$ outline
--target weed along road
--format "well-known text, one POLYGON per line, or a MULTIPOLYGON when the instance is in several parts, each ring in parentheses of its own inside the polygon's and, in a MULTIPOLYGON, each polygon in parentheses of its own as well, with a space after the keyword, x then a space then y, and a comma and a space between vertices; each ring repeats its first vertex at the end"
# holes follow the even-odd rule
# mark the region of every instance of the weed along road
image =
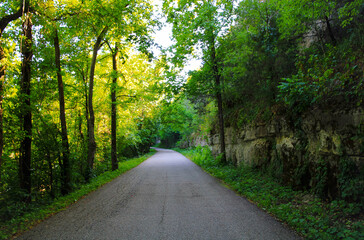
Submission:
POLYGON ((299 239, 299 237, 273 218, 246 200, 225 187, 217 180, 204 172, 200 168, 180 154, 170 150, 158 149, 157 153, 137 167, 104 186, 68 208, 43 222, 17 238, 20 239, 142 239, 228 239, 262 239, 266 240, 281 239, 299 239))

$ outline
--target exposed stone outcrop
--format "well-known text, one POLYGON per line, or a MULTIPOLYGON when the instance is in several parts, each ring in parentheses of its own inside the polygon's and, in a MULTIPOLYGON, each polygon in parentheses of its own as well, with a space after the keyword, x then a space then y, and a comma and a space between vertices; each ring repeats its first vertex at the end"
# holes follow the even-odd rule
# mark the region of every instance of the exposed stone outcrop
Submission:
MULTIPOLYGON (((300 121, 289 121, 284 118, 277 118, 265 124, 250 124, 239 129, 227 128, 225 137, 227 158, 237 165, 244 164, 265 168, 270 168, 281 173, 276 175, 280 177, 282 181, 289 183, 298 188, 314 188, 321 187, 325 195, 331 198, 337 195, 339 188, 337 179, 340 172, 340 161, 353 161, 359 169, 364 167, 364 110, 360 108, 346 110, 312 110, 301 116, 300 121)), ((204 137, 196 135, 189 144, 194 146, 201 145, 208 145, 216 156, 219 152, 219 136, 215 134, 204 137)))

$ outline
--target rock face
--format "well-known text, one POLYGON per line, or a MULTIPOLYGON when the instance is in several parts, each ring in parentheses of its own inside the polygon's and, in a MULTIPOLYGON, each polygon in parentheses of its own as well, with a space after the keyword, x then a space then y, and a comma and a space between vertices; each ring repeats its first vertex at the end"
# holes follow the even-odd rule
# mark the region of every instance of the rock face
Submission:
MULTIPOLYGON (((273 120, 264 124, 250 124, 239 129, 227 128, 225 138, 227 159, 237 165, 243 164, 265 169, 282 181, 300 189, 314 189, 325 197, 334 198, 342 191, 342 183, 341 179, 344 171, 343 166, 347 166, 347 162, 353 162, 358 174, 364 166, 364 112, 362 108, 347 110, 314 110, 302 115, 299 121, 289 121, 283 118, 273 120)), ((215 134, 204 138, 200 136, 194 137, 189 146, 208 145, 216 156, 219 152, 219 136, 215 134)))

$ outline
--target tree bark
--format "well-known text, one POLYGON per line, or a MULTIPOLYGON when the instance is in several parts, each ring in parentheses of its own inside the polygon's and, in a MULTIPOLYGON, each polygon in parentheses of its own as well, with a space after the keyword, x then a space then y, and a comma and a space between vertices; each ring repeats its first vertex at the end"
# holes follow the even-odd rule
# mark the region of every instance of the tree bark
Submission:
MULTIPOLYGON (((88 79, 86 79, 86 75, 83 73, 84 91, 85 110, 86 124, 86 135, 85 139, 82 133, 82 119, 80 119, 80 126, 79 124, 80 133, 82 137, 82 144, 86 144, 87 141, 87 148, 86 150, 88 155, 88 149, 89 129, 89 116, 88 97, 88 88, 87 83, 88 79)), ((88 162, 86 162, 86 166, 84 168, 83 164, 80 164, 80 169, 83 174, 84 177, 86 182, 88 182, 90 177, 91 171, 88 166, 88 162)))
POLYGON ((20 186, 27 194, 23 201, 30 202, 31 200, 31 167, 31 154, 32 132, 32 121, 31 104, 30 97, 31 89, 30 91, 31 71, 31 62, 33 54, 32 49, 32 26, 31 17, 29 13, 28 13, 23 24, 23 33, 24 37, 22 45, 22 53, 23 57, 22 66, 21 94, 23 105, 21 116, 23 123, 23 131, 25 135, 21 143, 20 150, 19 168, 20 174, 20 186))
MULTIPOLYGON (((88 88, 87 83, 88 79, 86 77, 84 73, 83 74, 84 91, 85 110, 86 124, 87 131, 86 132, 86 136, 88 140, 89 128, 89 115, 88 98, 88 88)), ((82 131, 82 126, 81 128, 82 122, 81 120, 80 131, 82 131)), ((83 134, 82 135, 83 137, 83 134)))
POLYGON ((327 27, 329 34, 329 35, 334 46, 336 46, 336 44, 337 42, 332 30, 329 18, 326 16, 325 15, 325 19, 327 27))
POLYGON ((0 87, 0 183, 1 181, 1 172, 3 160, 2 161, 3 147, 3 106, 3 88, 5 76, 5 67, 2 63, 2 61, 4 58, 4 52, 2 46, 0 45, 0 87))
POLYGON ((97 57, 98 50, 99 50, 101 46, 101 42, 103 39, 108 29, 109 28, 105 27, 97 38, 93 48, 93 54, 90 69, 89 89, 88 104, 89 111, 88 130, 88 156, 87 160, 88 164, 88 173, 85 180, 89 181, 91 172, 92 168, 93 169, 95 153, 96 153, 96 148, 97 146, 95 140, 95 136, 94 132, 95 126, 95 119, 93 107, 93 100, 92 102, 93 97, 94 75, 97 57))
POLYGON ((221 76, 218 67, 217 59, 216 58, 216 53, 215 42, 213 39, 210 41, 211 55, 211 59, 212 65, 215 84, 216 98, 218 106, 219 131, 220 137, 220 145, 221 161, 222 163, 226 163, 226 158, 225 141, 224 120, 223 114, 222 99, 222 95, 221 76))
POLYGON ((58 89, 59 94, 60 116, 61 127, 62 145, 62 158, 63 162, 61 172, 61 180, 62 178, 61 191, 62 195, 68 194, 71 190, 70 180, 71 180, 70 162, 69 158, 70 154, 69 143, 68 139, 66 119, 65 110, 64 87, 63 82, 61 71, 60 55, 60 50, 58 32, 59 31, 55 30, 54 42, 55 54, 55 62, 57 71, 58 89))
POLYGON ((117 107, 116 102, 116 98, 117 78, 117 60, 118 48, 116 44, 114 51, 112 55, 113 67, 113 71, 115 75, 114 74, 112 78, 111 93, 111 155, 112 169, 113 171, 117 169, 118 169, 117 154, 116 129, 117 131, 117 113, 116 109, 117 107))
POLYGON ((49 169, 49 177, 50 191, 50 195, 53 200, 55 196, 54 192, 53 181, 53 169, 51 157, 49 151, 48 151, 45 156, 47 160, 49 169))

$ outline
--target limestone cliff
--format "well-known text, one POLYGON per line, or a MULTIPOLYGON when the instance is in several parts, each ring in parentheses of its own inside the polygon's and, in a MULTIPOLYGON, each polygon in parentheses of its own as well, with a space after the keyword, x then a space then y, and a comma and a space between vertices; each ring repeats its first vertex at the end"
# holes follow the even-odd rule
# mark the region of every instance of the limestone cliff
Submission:
MULTIPOLYGON (((344 174, 359 174, 364 165, 364 110, 360 108, 346 110, 312 110, 300 116, 300 121, 288 120, 283 117, 276 118, 266 123, 253 123, 238 129, 227 128, 225 138, 227 159, 237 165, 245 164, 267 170, 281 181, 300 189, 315 189, 326 197, 334 198, 343 190, 342 179, 344 174)), ((215 134, 206 136, 195 136, 189 146, 208 145, 216 156, 219 152, 219 136, 215 134)))

